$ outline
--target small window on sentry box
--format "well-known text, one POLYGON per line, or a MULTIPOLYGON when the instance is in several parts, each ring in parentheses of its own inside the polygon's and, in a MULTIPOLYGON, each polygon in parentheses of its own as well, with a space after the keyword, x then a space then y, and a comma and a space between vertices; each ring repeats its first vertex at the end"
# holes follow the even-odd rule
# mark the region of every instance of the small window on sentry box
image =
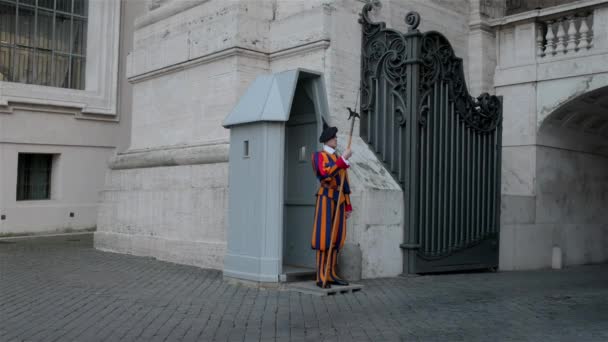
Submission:
POLYGON ((245 158, 249 158, 250 154, 249 153, 249 141, 247 140, 245 140, 243 144, 243 157, 245 158))
POLYGON ((20 153, 18 157, 17 199, 18 201, 29 200, 41 200, 50 199, 51 193, 51 178, 53 158, 53 154, 42 154, 20 153))
POLYGON ((307 151, 306 146, 301 146, 299 149, 298 161, 301 163, 306 163, 308 162, 307 157, 307 151))

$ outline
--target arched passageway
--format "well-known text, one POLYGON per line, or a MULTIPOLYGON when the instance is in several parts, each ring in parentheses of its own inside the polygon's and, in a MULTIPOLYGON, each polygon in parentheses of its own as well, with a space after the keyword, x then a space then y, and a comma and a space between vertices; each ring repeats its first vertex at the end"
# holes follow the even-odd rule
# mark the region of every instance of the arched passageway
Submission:
POLYGON ((608 86, 581 95, 567 102, 552 112, 541 124, 537 135, 535 191, 536 195, 536 224, 552 230, 552 244, 561 248, 564 265, 573 265, 604 262, 608 261, 608 86))

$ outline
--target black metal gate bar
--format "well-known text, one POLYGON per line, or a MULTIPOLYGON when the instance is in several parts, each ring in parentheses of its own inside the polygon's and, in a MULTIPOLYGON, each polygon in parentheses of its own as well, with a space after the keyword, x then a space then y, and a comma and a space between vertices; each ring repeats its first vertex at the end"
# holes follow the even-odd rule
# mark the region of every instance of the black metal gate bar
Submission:
POLYGON ((437 32, 420 33, 417 29, 420 19, 417 13, 411 12, 405 17, 410 29, 405 34, 386 28, 385 23, 373 23, 368 16, 373 5, 366 4, 361 15, 362 32, 361 77, 361 135, 404 190, 404 217, 406 229, 404 243, 404 273, 422 273, 498 266, 497 244, 499 225, 500 193, 500 176, 502 104, 499 98, 484 93, 476 99, 469 96, 464 79, 462 60, 454 55, 454 51, 445 37, 437 32))

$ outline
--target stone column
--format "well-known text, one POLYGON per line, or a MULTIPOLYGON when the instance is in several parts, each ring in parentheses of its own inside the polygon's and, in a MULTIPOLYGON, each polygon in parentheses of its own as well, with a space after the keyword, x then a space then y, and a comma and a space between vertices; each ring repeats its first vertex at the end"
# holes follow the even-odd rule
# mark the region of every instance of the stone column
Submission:
POLYGON ((468 85, 472 96, 476 96, 484 92, 494 93, 494 72, 497 64, 496 53, 496 38, 494 30, 488 23, 490 19, 504 15, 504 1, 492 0, 487 1, 479 0, 470 0, 470 6, 471 12, 469 20, 469 37, 468 42, 469 52, 468 85))

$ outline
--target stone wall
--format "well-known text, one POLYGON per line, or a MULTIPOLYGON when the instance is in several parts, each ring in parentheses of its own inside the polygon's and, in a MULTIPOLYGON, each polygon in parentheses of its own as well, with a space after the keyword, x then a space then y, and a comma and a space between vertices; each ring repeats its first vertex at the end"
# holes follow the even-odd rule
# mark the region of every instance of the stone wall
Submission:
POLYGON ((119 45, 126 48, 129 43, 119 37, 132 34, 121 15, 121 1, 117 0, 89 2, 86 62, 86 89, 78 90, 12 82, 0 82, 0 218, 0 236, 9 235, 60 233, 95 228, 99 201, 99 192, 103 187, 106 163, 116 148, 123 149, 128 142, 128 136, 123 130, 130 118, 117 103, 118 95, 124 84, 118 77, 118 64, 123 63, 123 54, 119 52, 119 45), (50 179, 50 199, 17 201, 18 159, 20 153, 53 154, 53 160, 50 179))
POLYGON ((608 202, 608 157, 582 152, 540 146, 536 150, 536 171, 537 177, 534 191, 535 195, 530 197, 515 198, 511 197, 507 201, 519 203, 519 213, 502 213, 514 217, 519 214, 519 220, 503 224, 502 229, 505 242, 501 244, 501 269, 529 269, 550 267, 552 260, 552 249, 555 245, 561 248, 564 265, 575 265, 604 262, 608 260, 608 216, 605 209, 608 202))
MULTIPOLYGON (((165 260, 208 268, 222 268, 226 245, 226 222, 228 179, 228 131, 221 127, 221 121, 234 104, 238 93, 254 78, 257 64, 260 60, 258 54, 235 48, 226 53, 226 48, 247 44, 257 44, 238 34, 237 19, 244 9, 236 2, 231 2, 225 6, 213 1, 168 2, 157 3, 147 12, 140 13, 135 23, 134 47, 128 58, 127 76, 132 84, 132 119, 130 148, 111 159, 98 217, 98 229, 95 235, 95 245, 98 249, 154 257, 165 260)), ((267 62, 262 60, 262 71, 267 71, 267 62)))
POLYGON ((0 235, 9 235, 51 233, 60 233, 85 229, 94 229, 96 224, 99 190, 103 188, 104 173, 106 161, 113 153, 114 147, 110 139, 115 131, 115 124, 105 126, 96 122, 78 122, 69 116, 46 113, 30 113, 17 111, 8 117, 0 117, 0 162, 2 170, 0 172, 0 213, 3 217, 0 221, 0 235), (17 201, 18 157, 20 153, 30 153, 51 154, 53 159, 50 180, 50 198, 46 200, 35 200, 17 201), (24 140, 22 127, 28 127, 28 132, 37 133, 24 140), (78 129, 83 133, 82 139, 71 134, 78 129), (89 133, 91 140, 85 143, 84 132, 89 133), (102 137, 103 132, 107 134, 107 138, 102 137), (94 142, 103 143, 96 146, 94 142))
MULTIPOLYGON (((129 58, 127 74, 133 85, 133 115, 131 148, 111 160, 96 237, 96 246, 103 249, 150 256, 203 267, 222 268, 226 232, 227 154, 207 151, 205 146, 214 146, 227 151, 229 132, 221 127, 221 122, 257 75, 297 68, 306 68, 324 73, 328 95, 330 124, 338 126, 341 134, 347 134, 349 126, 345 107, 355 107, 359 87, 361 38, 358 17, 365 2, 348 0, 322 1, 231 1, 194 0, 190 1, 157 1, 135 21, 134 49, 129 58), (197 157, 188 152, 200 147, 201 155, 197 157), (209 183, 196 183, 195 179, 207 179, 209 183), (202 204, 213 203, 212 208, 202 204)), ((357 271, 348 275, 353 279, 394 276, 402 272, 402 253, 399 245, 403 240, 403 193, 366 145, 359 139, 356 125, 352 174, 354 216, 349 221, 351 228, 347 242, 357 271)), ((467 60, 468 2, 422 1, 385 1, 375 13, 377 21, 386 21, 388 27, 406 30, 404 19, 407 12, 415 10, 422 14, 422 30, 440 30, 451 40, 458 55, 467 60)))
MULTIPOLYGON (((345 277, 349 279, 386 277, 395 276, 403 272, 403 258, 400 246, 404 238, 403 205, 404 207, 403 191, 399 185, 378 161, 374 153, 363 140, 357 137, 353 139, 353 156, 350 160, 349 178, 352 185, 351 201, 353 206, 353 215, 348 221, 348 230, 346 242, 340 264, 345 277), (362 274, 356 274, 359 269, 362 274)), ((348 137, 342 134, 338 141, 347 141, 348 137)))
POLYGON ((608 157, 589 153, 544 147, 539 147, 537 155, 537 170, 538 178, 536 202, 536 223, 545 226, 553 226, 553 244, 562 247, 564 261, 565 265, 572 265, 603 262, 608 260, 608 212, 605 207, 608 203, 608 157))
MULTIPOLYGON (((605 117, 607 106, 602 100, 608 85, 608 70, 604 61, 608 56, 605 21, 608 17, 607 7, 601 6, 592 10, 594 43, 592 48, 553 54, 539 50, 539 43, 543 44, 542 36, 538 36, 548 12, 540 11, 529 14, 526 18, 516 16, 496 19, 492 23, 497 31, 497 67, 494 80, 497 95, 503 96, 502 202, 500 248, 500 268, 504 270, 545 268, 551 266, 552 246, 561 246, 564 264, 571 265, 607 261, 608 255, 604 251, 608 248, 607 229, 608 219, 602 211, 608 204, 606 186, 608 141, 606 129, 597 128, 605 117)), ((572 2, 564 15, 577 11, 576 3, 572 2)), ((560 16, 553 10, 552 17, 560 16)))
POLYGON ((219 163, 110 170, 107 176, 99 212, 98 229, 95 235, 95 246, 100 249, 131 254, 156 257, 163 260, 209 268, 222 268, 226 245, 226 229, 225 214, 227 206, 227 162, 219 163))

